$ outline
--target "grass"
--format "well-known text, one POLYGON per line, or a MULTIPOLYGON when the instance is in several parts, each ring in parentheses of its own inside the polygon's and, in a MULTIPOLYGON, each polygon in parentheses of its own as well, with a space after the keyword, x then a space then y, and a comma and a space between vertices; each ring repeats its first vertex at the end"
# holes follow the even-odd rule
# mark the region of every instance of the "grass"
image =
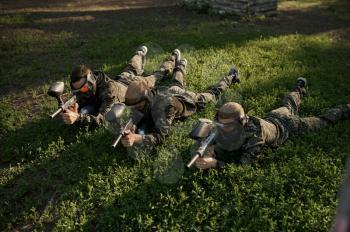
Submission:
POLYGON ((233 100, 241 102, 249 114, 261 116, 275 108, 298 76, 308 77, 310 86, 302 105, 302 116, 319 114, 331 106, 350 102, 349 57, 350 47, 348 5, 346 1, 289 1, 281 3, 281 13, 277 18, 246 22, 197 14, 174 7, 168 8, 80 13, 81 15, 60 12, 1 14, 0 21, 3 26, 1 30, 0 113, 0 230, 44 230, 67 231, 95 230, 102 231, 118 230, 167 231, 187 230, 278 231, 329 231, 338 201, 337 197, 346 158, 349 154, 350 121, 344 121, 318 132, 292 138, 279 148, 266 150, 261 161, 250 166, 227 165, 223 170, 202 171, 183 168, 190 158, 192 142, 187 136, 193 123, 200 117, 213 118, 216 106, 233 100), (175 123, 165 144, 152 151, 137 151, 120 148, 114 150, 109 146, 116 136, 104 127, 91 132, 85 128, 64 125, 58 120, 49 120, 47 115, 55 110, 56 102, 46 95, 48 85, 57 80, 67 80, 67 75, 73 66, 82 62, 96 69, 101 69, 113 76, 120 72, 136 47, 145 43, 150 49, 146 71, 155 70, 163 58, 176 47, 180 47, 189 62, 188 89, 199 91, 218 81, 233 63, 240 69, 243 82, 227 91, 217 105, 211 105, 192 119, 175 123), (90 20, 76 20, 70 24, 60 18, 81 17, 90 20))

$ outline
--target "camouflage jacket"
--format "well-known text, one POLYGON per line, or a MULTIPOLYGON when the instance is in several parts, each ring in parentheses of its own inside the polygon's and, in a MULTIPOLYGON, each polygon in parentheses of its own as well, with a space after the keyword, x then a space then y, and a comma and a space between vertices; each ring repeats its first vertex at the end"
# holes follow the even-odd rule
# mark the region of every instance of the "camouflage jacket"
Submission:
POLYGON ((144 134, 143 144, 153 146, 157 144, 162 143, 169 132, 170 127, 174 120, 179 120, 184 119, 188 117, 193 114, 196 110, 196 106, 191 96, 185 94, 171 94, 159 88, 151 91, 149 95, 149 101, 148 105, 144 111, 144 116, 142 120, 137 125, 137 132, 140 134, 144 134))
POLYGON ((108 77, 105 73, 99 71, 93 72, 93 77, 96 81, 96 88, 94 93, 94 97, 89 99, 78 99, 77 103, 79 104, 79 109, 85 106, 90 105, 94 107, 97 111, 96 115, 86 114, 80 114, 79 123, 84 124, 95 126, 100 126, 105 120, 104 116, 110 109, 113 104, 119 102, 124 102, 125 94, 127 89, 126 85, 120 82, 114 80, 108 77))
MULTIPOLYGON (((263 119, 256 117, 250 116, 244 126, 244 130, 246 137, 245 141, 242 146, 238 151, 229 152, 232 157, 236 162, 240 163, 245 162, 242 160, 246 159, 250 160, 258 158, 263 148, 268 145, 272 146, 276 146, 281 143, 280 136, 276 125, 268 120, 263 119)), ((223 147, 215 146, 215 152, 221 159, 229 151, 225 151, 223 147)), ((219 162, 219 166, 222 166, 223 162, 219 162)))
MULTIPOLYGON (((246 139, 240 150, 236 152, 232 152, 234 160, 240 163, 250 163, 251 161, 259 158, 260 154, 264 147, 277 147, 286 141, 291 134, 298 134, 310 131, 310 128, 316 128, 318 129, 332 124, 341 119, 350 118, 350 106, 344 105, 339 105, 329 110, 325 113, 317 117, 302 118, 297 115, 290 116, 271 113, 268 113, 264 119, 257 117, 250 117, 244 127, 244 130, 246 134, 246 139)), ((215 152, 218 156, 222 156, 228 152, 223 149, 215 146, 215 152)), ((221 161, 218 166, 222 165, 221 161)))

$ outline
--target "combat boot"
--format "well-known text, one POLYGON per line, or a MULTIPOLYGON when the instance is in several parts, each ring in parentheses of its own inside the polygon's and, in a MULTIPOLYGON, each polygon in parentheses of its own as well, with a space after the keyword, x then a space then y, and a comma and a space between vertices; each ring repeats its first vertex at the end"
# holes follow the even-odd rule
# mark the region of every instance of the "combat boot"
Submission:
POLYGON ((300 77, 298 78, 297 79, 296 87, 297 86, 301 88, 305 88, 307 85, 307 79, 302 77, 300 77))
POLYGON ((180 63, 181 57, 181 51, 178 49, 174 49, 172 53, 172 55, 175 59, 175 66, 178 66, 179 61, 180 63))
POLYGON ((181 71, 183 74, 184 76, 186 73, 187 61, 187 59, 182 59, 178 61, 174 69, 174 73, 176 71, 181 71))
POLYGON ((187 59, 181 59, 183 60, 179 60, 176 66, 182 68, 180 69, 185 70, 187 66, 187 62, 188 64, 187 59))
POLYGON ((138 48, 135 53, 140 55, 144 57, 144 55, 145 57, 148 51, 148 48, 146 46, 142 46, 138 48))
POLYGON ((144 70, 146 63, 146 55, 148 51, 148 48, 145 46, 141 46, 136 50, 135 54, 136 54, 142 57, 142 70, 144 70))
POLYGON ((350 107, 347 105, 339 105, 337 106, 332 108, 328 110, 324 113, 318 116, 321 118, 325 119, 330 122, 333 123, 335 123, 340 120, 349 119, 350 117, 350 107))
POLYGON ((214 98, 217 100, 219 99, 219 95, 227 88, 231 86, 232 84, 241 82, 240 81, 240 78, 239 73, 236 67, 233 66, 230 70, 227 76, 225 76, 219 81, 217 85, 210 87, 207 92, 216 97, 214 98))
POLYGON ((160 72, 164 72, 166 76, 167 75, 171 73, 175 70, 179 63, 181 58, 181 53, 179 49, 174 49, 172 53, 163 63, 159 68, 160 72))
POLYGON ((303 97, 306 93, 307 79, 302 77, 298 77, 300 78, 297 78, 297 80, 296 84, 294 88, 294 90, 299 91, 302 95, 303 97))
POLYGON ((234 65, 230 70, 227 76, 225 78, 224 76, 224 81, 226 82, 228 86, 230 86, 235 83, 240 83, 240 76, 238 70, 234 65))

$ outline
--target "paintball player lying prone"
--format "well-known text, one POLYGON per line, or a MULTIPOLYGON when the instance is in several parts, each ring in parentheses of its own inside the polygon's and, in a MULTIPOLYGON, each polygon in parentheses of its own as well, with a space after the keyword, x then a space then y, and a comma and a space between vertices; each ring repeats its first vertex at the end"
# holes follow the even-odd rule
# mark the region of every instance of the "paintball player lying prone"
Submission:
POLYGON ((151 89, 143 82, 132 82, 128 87, 125 98, 125 104, 132 107, 134 112, 140 112, 144 115, 141 121, 137 123, 135 130, 130 130, 125 133, 121 140, 124 147, 131 147, 135 145, 146 145, 149 147, 162 143, 167 135, 174 120, 185 119, 193 115, 196 111, 205 107, 209 102, 217 100, 219 96, 226 88, 239 81, 239 76, 236 68, 232 68, 227 76, 226 76, 216 85, 201 93, 186 91, 185 76, 187 60, 183 59, 176 62, 176 66, 173 73, 172 84, 164 88, 157 88, 151 89))
POLYGON ((276 147, 282 144, 288 139, 290 135, 299 134, 318 130, 322 128, 333 124, 339 120, 350 118, 350 104, 337 106, 318 116, 312 117, 300 117, 299 112, 302 96, 305 94, 306 78, 298 78, 296 85, 292 91, 283 99, 282 106, 270 112, 263 118, 246 115, 241 105, 234 102, 230 102, 223 105, 217 112, 216 121, 215 135, 210 144, 205 150, 204 156, 195 157, 189 165, 195 163, 196 167, 201 169, 216 168, 222 167, 224 163, 218 160, 219 156, 223 158, 229 156, 238 163, 243 164, 249 164, 253 161, 258 159, 263 148, 269 146, 276 147))
MULTIPOLYGON (((79 123, 83 125, 90 125, 94 127, 101 125, 105 120, 105 115, 114 103, 124 102, 125 98, 125 94, 128 86, 132 81, 141 80, 149 87, 155 86, 156 82, 172 72, 175 65, 174 60, 165 60, 159 70, 148 76, 142 76, 144 73, 144 68, 146 60, 147 48, 146 46, 141 46, 135 53, 122 73, 114 78, 108 77, 105 73, 98 71, 93 71, 84 65, 74 68, 70 76, 71 82, 71 87, 72 91, 77 98, 77 102, 67 109, 61 114, 63 119, 66 124, 70 124, 79 123)), ((180 51, 176 49, 171 57, 179 56, 180 51)))

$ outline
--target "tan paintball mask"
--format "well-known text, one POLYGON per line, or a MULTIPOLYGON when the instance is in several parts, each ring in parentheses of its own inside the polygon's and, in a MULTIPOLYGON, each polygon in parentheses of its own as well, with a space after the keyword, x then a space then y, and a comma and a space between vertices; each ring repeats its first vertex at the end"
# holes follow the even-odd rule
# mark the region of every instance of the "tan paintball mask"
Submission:
POLYGON ((246 138, 246 134, 244 129, 244 125, 246 122, 246 117, 243 109, 241 105, 234 102, 230 102, 223 105, 218 111, 216 117, 215 124, 217 125, 218 135, 216 139, 216 145, 223 149, 223 150, 232 151, 240 149, 244 143, 246 138), (235 119, 227 123, 223 123, 221 119, 235 119))

